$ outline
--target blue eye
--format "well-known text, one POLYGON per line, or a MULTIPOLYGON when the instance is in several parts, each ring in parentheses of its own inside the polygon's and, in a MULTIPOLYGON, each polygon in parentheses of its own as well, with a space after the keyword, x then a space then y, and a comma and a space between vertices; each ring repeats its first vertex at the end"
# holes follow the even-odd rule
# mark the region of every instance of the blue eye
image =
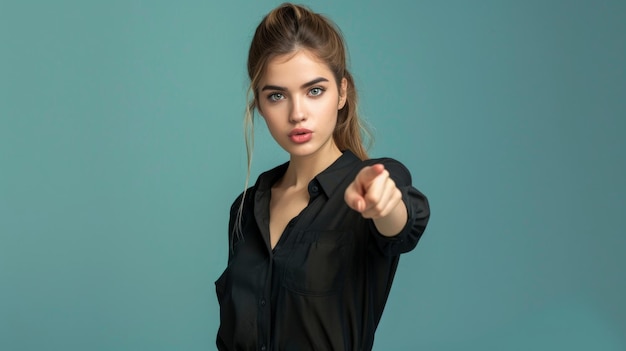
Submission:
POLYGON ((310 95, 313 96, 317 96, 321 95, 324 91, 324 89, 319 87, 315 87, 317 88, 312 88, 309 92, 310 95))
POLYGON ((269 95, 268 98, 270 101, 275 102, 280 100, 284 98, 284 95, 280 93, 273 93, 269 95))

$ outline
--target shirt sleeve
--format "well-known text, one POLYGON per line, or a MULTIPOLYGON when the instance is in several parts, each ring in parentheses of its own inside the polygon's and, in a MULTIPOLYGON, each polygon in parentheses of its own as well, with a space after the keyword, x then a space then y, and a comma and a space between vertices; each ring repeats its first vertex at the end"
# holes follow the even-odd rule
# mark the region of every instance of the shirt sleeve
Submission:
POLYGON ((376 244, 384 255, 393 256, 413 250, 416 246, 426 228, 430 215, 430 210, 428 201, 425 195, 412 186, 412 180, 411 175, 407 168, 401 163, 393 159, 385 158, 384 159, 372 160, 371 164, 382 163, 388 171, 402 195, 402 200, 405 204, 408 212, 407 222, 403 229, 396 236, 388 237, 379 233, 372 219, 369 221, 370 229, 373 235, 376 244))

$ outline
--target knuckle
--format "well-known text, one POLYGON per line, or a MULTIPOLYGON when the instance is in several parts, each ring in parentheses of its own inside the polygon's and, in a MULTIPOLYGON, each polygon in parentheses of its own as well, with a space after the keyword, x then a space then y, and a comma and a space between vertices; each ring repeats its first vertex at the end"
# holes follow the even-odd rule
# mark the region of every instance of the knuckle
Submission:
POLYGON ((382 213, 383 209, 384 211, 385 206, 382 205, 384 204, 378 203, 373 207, 373 210, 378 214, 382 213))
POLYGON ((393 194, 395 196, 393 197, 402 198, 402 194, 400 190, 397 188, 396 187, 393 194))
POLYGON ((367 192, 364 197, 367 202, 374 203, 378 201, 377 196, 371 192, 367 192))

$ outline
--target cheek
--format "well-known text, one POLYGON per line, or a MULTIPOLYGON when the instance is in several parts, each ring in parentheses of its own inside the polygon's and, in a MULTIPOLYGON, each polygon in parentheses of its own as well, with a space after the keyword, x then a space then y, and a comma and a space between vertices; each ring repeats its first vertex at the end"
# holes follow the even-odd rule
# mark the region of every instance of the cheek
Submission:
POLYGON ((338 119, 338 113, 337 104, 334 102, 330 103, 328 103, 324 108, 324 115, 328 117, 327 118, 329 124, 336 124, 336 123, 338 119))
POLYGON ((262 117, 266 125, 270 132, 276 131, 278 129, 283 125, 284 118, 282 113, 278 109, 274 108, 269 108, 264 110, 262 117))
POLYGON ((279 105, 273 105, 269 104, 266 102, 260 102, 257 109, 258 111, 260 116, 268 123, 273 120, 277 120, 277 116, 281 114, 279 105))

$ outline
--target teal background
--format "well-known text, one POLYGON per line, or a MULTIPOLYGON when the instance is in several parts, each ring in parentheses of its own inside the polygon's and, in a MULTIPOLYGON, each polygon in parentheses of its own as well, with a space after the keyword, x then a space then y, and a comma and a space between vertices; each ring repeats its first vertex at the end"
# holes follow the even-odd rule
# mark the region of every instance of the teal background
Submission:
MULTIPOLYGON (((329 15, 342 28, 349 45, 352 69, 360 91, 362 114, 375 130, 376 142, 370 155, 396 157, 412 170, 415 185, 430 197, 432 221, 416 250, 403 257, 377 336, 375 350, 626 350, 626 239, 624 225, 626 202, 626 3, 622 1, 308 1, 312 9, 329 15)), ((0 4, 0 350, 213 350, 219 315, 213 282, 227 265, 226 227, 229 204, 243 188, 246 167, 241 125, 246 89, 245 54, 257 22, 280 1, 27 1, 3 0, 0 4)), ((260 122, 252 178, 287 158, 276 145, 260 122)))

